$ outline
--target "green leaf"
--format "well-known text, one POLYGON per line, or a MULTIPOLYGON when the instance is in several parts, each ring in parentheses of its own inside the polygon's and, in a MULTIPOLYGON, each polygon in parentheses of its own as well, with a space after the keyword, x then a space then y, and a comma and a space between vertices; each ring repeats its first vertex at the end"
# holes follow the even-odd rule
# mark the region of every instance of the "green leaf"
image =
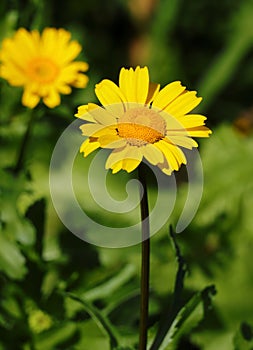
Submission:
POLYGON ((78 345, 72 350, 82 350, 86 349, 99 350, 103 349, 104 350, 110 350, 110 346, 109 342, 108 337, 103 334, 91 318, 83 322, 79 322, 78 326, 79 334, 79 338, 78 345))
POLYGON ((0 42, 6 37, 10 35, 15 28, 17 24, 18 18, 18 11, 14 10, 7 12, 5 16, 6 17, 1 18, 0 29, 0 42))
POLYGON ((247 323, 245 323, 243 322, 240 327, 240 329, 236 334, 234 338, 234 350, 252 350, 253 348, 253 327, 247 323))
POLYGON ((104 298, 111 295, 119 288, 131 279, 135 275, 136 271, 135 267, 133 265, 129 264, 128 264, 115 276, 114 276, 110 279, 104 283, 90 290, 89 290, 82 295, 82 298, 87 301, 93 301, 100 298, 104 298))
POLYGON ((30 221, 25 218, 20 211, 17 205, 18 200, 22 193, 28 192, 28 185, 26 179, 24 175, 16 176, 6 171, 0 170, 1 188, 1 221, 3 230, 10 239, 15 240, 19 242, 24 245, 31 245, 34 243, 35 235, 34 228, 31 224, 30 221))
POLYGON ((204 318, 206 309, 210 307, 211 303, 211 298, 216 292, 214 286, 209 286, 201 292, 196 293, 178 313, 165 337, 162 343, 158 349, 161 350, 177 350, 177 345, 182 336, 188 335, 190 331, 198 325, 200 321, 204 318))
POLYGON ((176 240, 176 237, 172 226, 170 226, 169 232, 172 243, 176 256, 178 267, 175 282, 173 294, 173 299, 171 305, 167 308, 165 308, 163 317, 161 318, 157 333, 152 342, 151 350, 158 348, 172 324, 177 314, 181 307, 181 301, 184 284, 184 279, 187 268, 185 261, 181 253, 180 248, 176 240))
POLYGON ((22 279, 26 273, 25 260, 21 248, 24 247, 33 245, 35 240, 35 229, 31 223, 19 210, 17 203, 21 194, 28 190, 28 184, 25 175, 21 174, 18 176, 13 175, 11 172, 0 170, 0 183, 1 205, 1 212, 0 223, 1 227, 0 244, 0 268, 8 277, 16 279, 22 279))
POLYGON ((4 234, 1 234, 0 237, 0 270, 4 271, 10 278, 18 279, 22 279, 26 273, 27 271, 25 264, 25 259, 23 255, 21 254, 20 249, 17 243, 16 242, 12 242, 7 239, 4 234))
POLYGON ((78 297, 71 293, 66 293, 67 296, 76 301, 82 304, 82 305, 86 311, 101 330, 109 339, 110 341, 111 349, 117 348, 119 345, 119 336, 113 325, 111 323, 109 319, 98 309, 93 305, 82 298, 82 299, 78 297))
POLYGON ((66 324, 61 324, 61 326, 42 333, 36 336, 35 335, 36 346, 36 350, 55 349, 57 349, 59 344, 66 342, 74 336, 77 331, 77 326, 73 323, 64 323, 66 324))

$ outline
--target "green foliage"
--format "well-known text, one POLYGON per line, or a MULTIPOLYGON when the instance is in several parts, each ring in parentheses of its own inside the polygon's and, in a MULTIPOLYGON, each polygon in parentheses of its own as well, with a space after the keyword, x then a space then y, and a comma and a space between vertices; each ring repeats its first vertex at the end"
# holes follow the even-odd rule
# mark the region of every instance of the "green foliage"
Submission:
MULTIPOLYGON (((178 189, 175 209, 166 226, 151 238, 151 280, 149 332, 150 349, 253 350, 252 247, 253 218, 252 214, 253 200, 252 162, 253 152, 252 121, 252 92, 253 80, 252 51, 252 1, 225 1, 221 2, 176 0, 155 2, 150 10, 146 2, 144 13, 136 0, 133 11, 128 1, 116 0, 106 2, 101 0, 85 1, 74 0, 64 4, 64 11, 60 11, 63 3, 58 0, 39 0, 5 1, 0 3, 0 40, 11 35, 19 27, 42 30, 46 26, 65 27, 82 44, 83 50, 79 58, 89 61, 89 86, 83 90, 74 89, 70 96, 62 96, 62 105, 52 110, 40 106, 34 112, 37 118, 28 143, 23 168, 18 174, 13 171, 28 124, 29 112, 20 103, 22 89, 10 86, 2 79, 0 83, 0 121, 1 153, 0 188, 0 350, 112 350, 134 350, 138 349, 140 246, 117 249, 100 248, 83 242, 62 226, 54 210, 49 191, 48 176, 51 155, 59 136, 72 121, 78 105, 96 101, 94 85, 104 77, 116 80, 120 66, 149 64, 151 80, 163 84, 171 80, 180 80, 205 98, 199 108, 208 116, 208 125, 214 130, 210 139, 200 142, 200 151, 204 173, 204 191, 198 212, 184 233, 168 238, 168 224, 175 227, 185 202, 187 191, 184 169, 177 173, 178 189), (203 287, 215 284, 217 294, 214 299, 214 287, 203 287)), ((87 171, 92 158, 85 160, 77 155, 73 170, 73 185, 76 196, 90 216, 108 224, 127 226, 137 221, 138 208, 129 215, 109 214, 98 206, 86 189, 87 171)), ((118 176, 108 176, 107 183, 110 192, 115 199, 124 200, 127 192, 121 188, 130 178, 126 173, 118 176)), ((150 201, 154 204, 156 197, 156 186, 150 180, 150 201)), ((62 149, 62 157, 66 159, 68 149, 62 149)), ((59 182, 59 189, 64 195, 64 186, 59 182)))
POLYGON ((239 330, 234 338, 234 350, 251 350, 253 347, 253 330, 252 326, 246 323, 242 323, 239 330))
POLYGON ((18 198, 27 185, 24 176, 17 177, 6 171, 2 170, 0 175, 2 192, 1 199, 2 203, 1 220, 1 228, 0 243, 1 247, 0 256, 0 270, 4 271, 8 277, 16 279, 22 279, 27 271, 25 264, 25 258, 20 248, 21 244, 24 248, 31 246, 34 242, 34 229, 30 222, 19 212, 16 203, 18 198))
POLYGON ((181 337, 188 335, 203 319, 205 315, 205 310, 211 307, 211 296, 215 294, 214 286, 205 288, 202 292, 196 293, 178 313, 173 322, 164 339, 158 350, 174 350, 178 348, 178 343, 181 337))
POLYGON ((69 297, 81 303, 82 305, 96 323, 101 330, 107 335, 110 341, 110 345, 112 349, 117 348, 118 348, 119 342, 119 337, 116 331, 113 326, 110 322, 108 318, 101 313, 98 309, 84 299, 81 299, 77 297, 72 294, 68 294, 69 297))

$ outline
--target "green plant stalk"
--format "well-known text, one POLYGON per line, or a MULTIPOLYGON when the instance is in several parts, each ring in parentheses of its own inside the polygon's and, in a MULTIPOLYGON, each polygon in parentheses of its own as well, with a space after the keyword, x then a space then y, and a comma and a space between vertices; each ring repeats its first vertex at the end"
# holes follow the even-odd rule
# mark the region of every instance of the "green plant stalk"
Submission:
POLYGON ((141 210, 142 230, 142 250, 141 273, 141 291, 140 314, 140 322, 139 345, 139 350, 146 350, 147 346, 148 320, 149 293, 149 282, 150 260, 150 236, 149 213, 147 193, 147 189, 143 165, 141 164, 138 169, 139 180, 142 186, 141 191, 142 195, 140 205, 141 210))
POLYGON ((34 122, 34 116, 33 109, 30 113, 28 122, 27 126, 26 131, 23 138, 20 146, 19 151, 17 158, 16 164, 14 168, 14 174, 19 174, 19 173, 23 168, 25 160, 25 156, 30 138, 31 135, 34 122))

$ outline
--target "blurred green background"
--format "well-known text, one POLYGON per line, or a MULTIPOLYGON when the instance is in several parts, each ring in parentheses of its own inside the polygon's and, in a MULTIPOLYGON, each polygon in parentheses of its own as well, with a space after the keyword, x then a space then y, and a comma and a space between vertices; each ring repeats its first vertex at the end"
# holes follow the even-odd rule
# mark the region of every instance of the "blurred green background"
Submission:
MULTIPOLYGON (((197 90, 203 101, 197 110, 208 117, 207 124, 213 131, 210 139, 200 140, 199 148, 204 170, 204 190, 199 209, 191 224, 177 238, 188 268, 185 280, 184 302, 207 285, 215 285, 217 293, 203 320, 194 328, 184 332, 177 344, 167 349, 226 350, 234 349, 247 350, 253 349, 253 265, 252 261, 253 239, 253 190, 252 169, 253 145, 253 1, 163 0, 94 0, 62 2, 58 0, 33 0, 28 1, 2 0, 0 4, 0 40, 11 35, 20 27, 43 30, 47 26, 68 29, 84 48, 78 59, 89 62, 89 83, 86 89, 74 89, 71 95, 63 96, 61 105, 51 110, 42 105, 30 140, 26 158, 26 170, 16 178, 9 170, 15 163, 19 147, 27 126, 29 116, 26 108, 21 105, 22 89, 11 87, 5 80, 0 79, 1 157, 0 183, 1 187, 0 282, 0 350, 48 350, 55 349, 106 350, 110 348, 108 337, 96 316, 85 305, 64 294, 70 292, 92 304, 122 335, 122 346, 131 349, 138 343, 140 246, 116 249, 102 248, 81 241, 67 230, 58 218, 51 201, 48 181, 50 158, 59 136, 72 121, 78 105, 97 101, 94 92, 94 85, 105 77, 117 82, 119 70, 123 66, 148 65, 152 81, 165 84, 178 79, 191 90, 197 90)), ((183 167, 177 175, 178 189, 176 206, 166 226, 151 239, 151 282, 150 321, 151 335, 160 319, 163 310, 171 298, 177 266, 175 254, 168 233, 170 224, 175 225, 183 207, 187 188, 183 167)), ((76 160, 75 185, 80 197, 89 199, 85 185, 89 162, 78 155, 76 160)), ((122 193, 122 185, 133 175, 119 174, 109 176, 113 194, 122 193)), ((95 216, 99 211, 101 220, 105 223, 120 220, 117 216, 108 218, 94 203, 88 203, 89 214, 95 216)), ((150 180, 151 198, 155 197, 155 186, 150 180)), ((133 218, 125 216, 124 225, 131 223, 133 218)))

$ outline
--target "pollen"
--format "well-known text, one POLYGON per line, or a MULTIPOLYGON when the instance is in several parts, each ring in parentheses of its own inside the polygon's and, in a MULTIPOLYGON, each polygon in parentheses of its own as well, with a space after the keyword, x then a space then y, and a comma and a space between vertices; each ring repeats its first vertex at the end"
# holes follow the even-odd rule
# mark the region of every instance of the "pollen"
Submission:
POLYGON ((152 144, 160 140, 165 136, 166 132, 166 124, 163 118, 155 111, 146 107, 139 107, 137 108, 129 109, 123 116, 119 118, 117 128, 119 136, 126 139, 129 144, 133 146, 142 146, 149 143, 152 144))

